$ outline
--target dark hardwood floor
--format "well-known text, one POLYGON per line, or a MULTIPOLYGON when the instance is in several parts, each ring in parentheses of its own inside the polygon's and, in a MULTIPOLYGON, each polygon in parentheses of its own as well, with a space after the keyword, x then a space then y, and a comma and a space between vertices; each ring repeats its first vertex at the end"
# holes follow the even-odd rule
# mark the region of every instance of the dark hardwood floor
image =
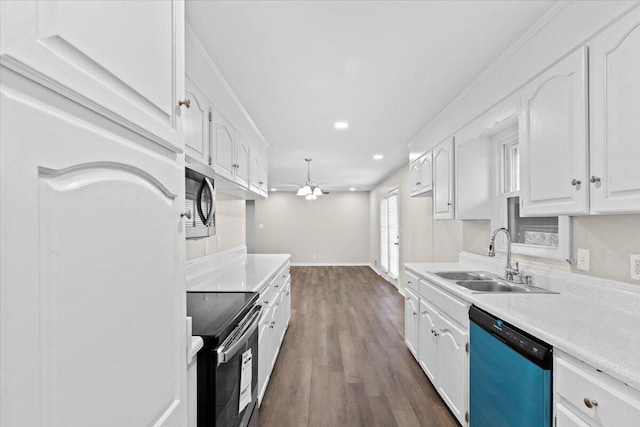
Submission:
POLYGON ((292 311, 290 324, 260 410, 260 427, 289 426, 457 426, 456 422, 407 348, 404 342, 404 300, 395 288, 367 267, 292 267, 292 311))

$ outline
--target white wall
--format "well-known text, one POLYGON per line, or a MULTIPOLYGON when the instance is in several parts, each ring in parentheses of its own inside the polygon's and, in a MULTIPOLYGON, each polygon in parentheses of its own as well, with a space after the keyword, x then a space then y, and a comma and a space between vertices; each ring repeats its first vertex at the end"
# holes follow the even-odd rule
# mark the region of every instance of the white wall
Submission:
POLYGON ((367 264, 369 243, 368 227, 369 213, 369 192, 333 192, 310 202, 292 193, 283 193, 271 192, 267 200, 256 200, 255 205, 255 235, 256 253, 291 253, 291 263, 314 264, 367 264))
POLYGON ((246 245, 246 235, 245 231, 246 217, 246 204, 245 200, 233 198, 217 192, 216 195, 216 236, 199 239, 188 239, 186 242, 186 259, 188 260, 246 245))

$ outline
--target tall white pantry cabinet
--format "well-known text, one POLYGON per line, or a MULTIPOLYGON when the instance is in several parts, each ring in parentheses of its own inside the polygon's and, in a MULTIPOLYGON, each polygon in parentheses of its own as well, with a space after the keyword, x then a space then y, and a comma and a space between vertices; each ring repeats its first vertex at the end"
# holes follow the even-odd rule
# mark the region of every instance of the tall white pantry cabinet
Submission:
POLYGON ((0 378, 0 426, 182 426, 186 424, 186 345, 184 267, 184 229, 180 215, 184 202, 183 138, 180 127, 184 107, 178 104, 184 97, 184 5, 181 0, 118 2, 72 2, 54 1, 0 2, 0 115, 0 188, 1 276, 0 299, 0 378))

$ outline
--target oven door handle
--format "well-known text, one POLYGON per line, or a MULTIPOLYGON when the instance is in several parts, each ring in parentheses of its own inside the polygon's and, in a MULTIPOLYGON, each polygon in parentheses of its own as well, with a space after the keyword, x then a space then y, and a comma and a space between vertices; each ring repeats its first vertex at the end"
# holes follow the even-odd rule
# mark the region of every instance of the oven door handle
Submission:
POLYGON ((257 328, 259 324, 259 320, 262 309, 262 305, 258 305, 253 308, 251 313, 247 317, 249 319, 241 323, 231 335, 232 339, 227 343, 226 340, 217 350, 217 365, 228 362, 244 345, 250 338, 252 334, 257 328))

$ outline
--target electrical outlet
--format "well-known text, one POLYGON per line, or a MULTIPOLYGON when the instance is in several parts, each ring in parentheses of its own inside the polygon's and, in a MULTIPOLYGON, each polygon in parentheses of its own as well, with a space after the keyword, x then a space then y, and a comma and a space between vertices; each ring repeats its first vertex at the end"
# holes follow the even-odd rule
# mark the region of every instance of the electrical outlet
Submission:
POLYGON ((578 248, 577 251, 577 269, 580 270, 585 271, 589 271, 590 269, 590 250, 588 249, 578 248))
POLYGON ((640 254, 631 254, 630 257, 630 261, 631 279, 636 280, 640 280, 640 254))
POLYGON ((316 254, 313 254, 312 257, 315 261, 316 258, 316 254))

